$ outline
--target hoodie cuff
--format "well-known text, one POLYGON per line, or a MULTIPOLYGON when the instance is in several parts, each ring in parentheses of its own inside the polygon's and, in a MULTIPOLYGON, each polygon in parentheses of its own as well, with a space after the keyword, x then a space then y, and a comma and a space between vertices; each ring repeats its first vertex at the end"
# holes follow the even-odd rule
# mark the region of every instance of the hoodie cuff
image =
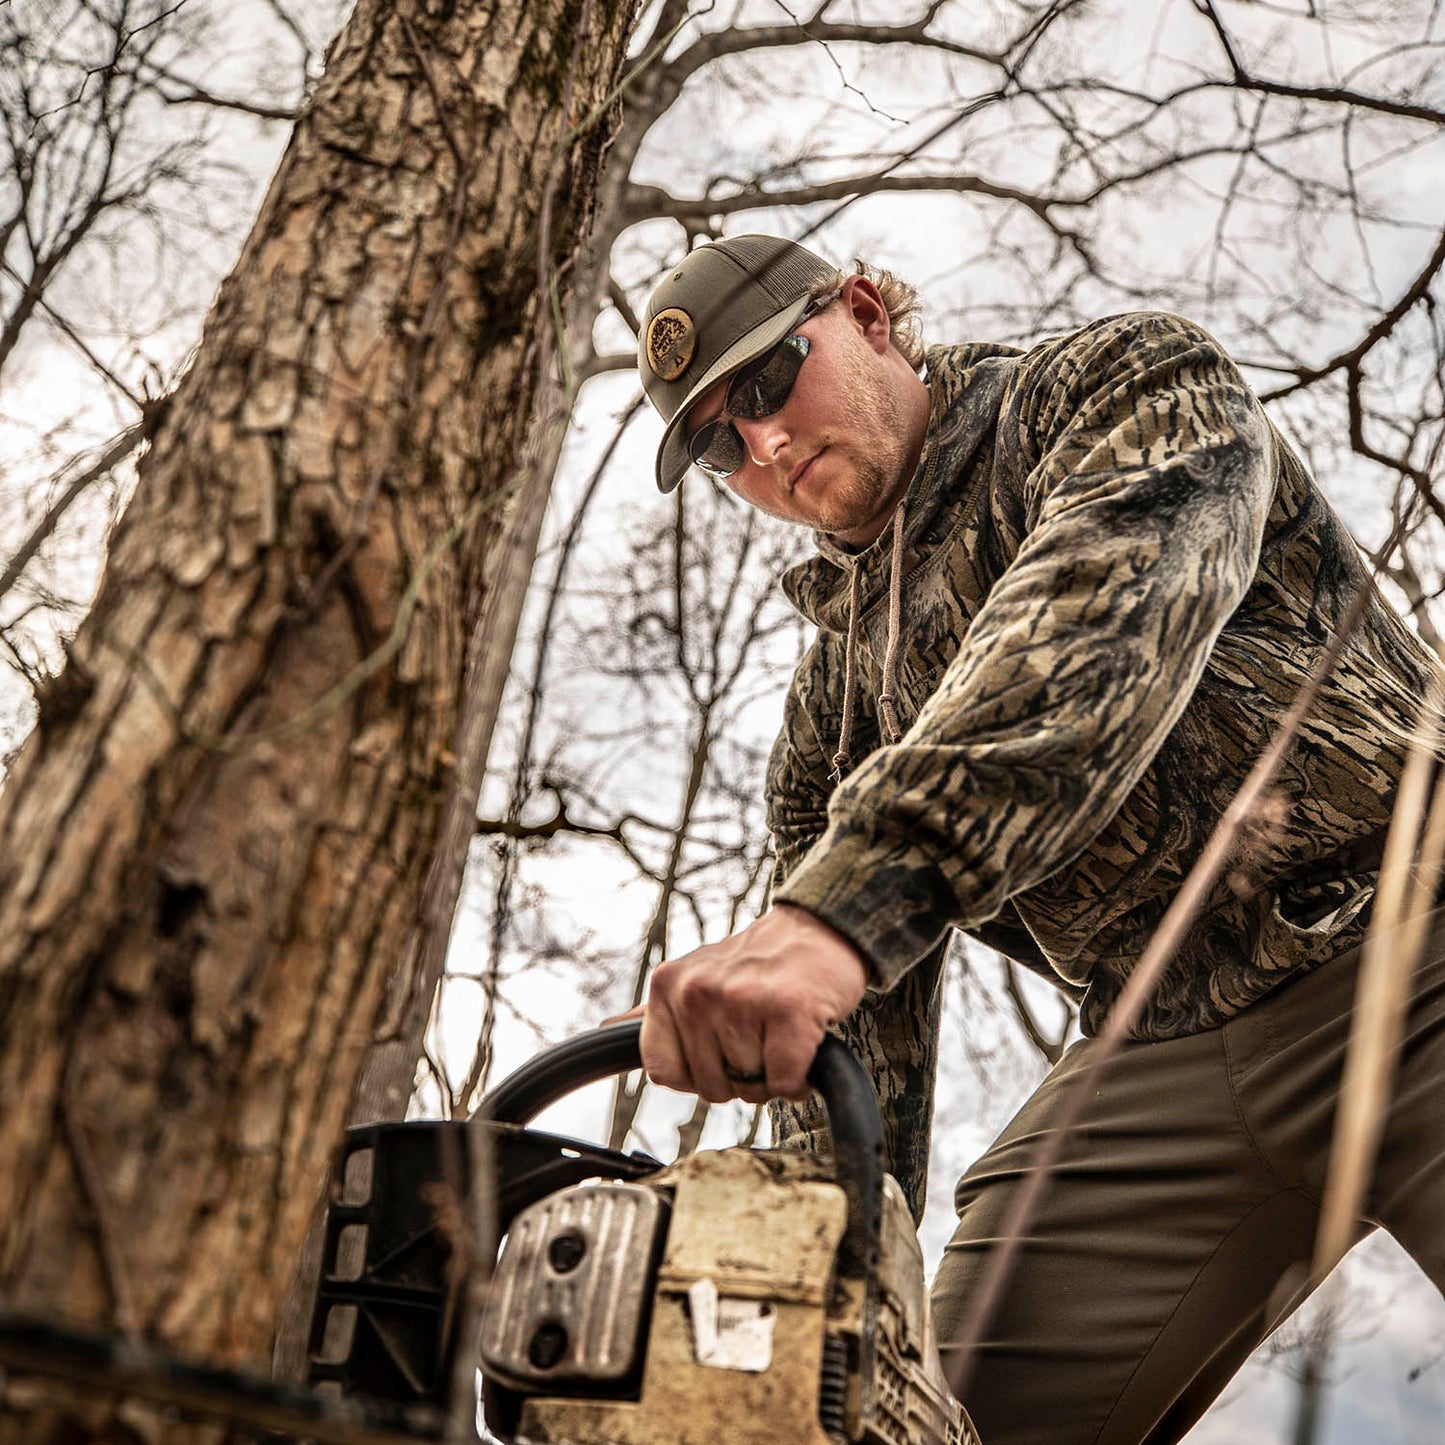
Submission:
POLYGON ((954 924, 955 898, 941 871, 916 847, 889 846, 885 859, 865 837, 833 825, 773 896, 809 910, 849 940, 862 954, 873 988, 887 992, 954 924))

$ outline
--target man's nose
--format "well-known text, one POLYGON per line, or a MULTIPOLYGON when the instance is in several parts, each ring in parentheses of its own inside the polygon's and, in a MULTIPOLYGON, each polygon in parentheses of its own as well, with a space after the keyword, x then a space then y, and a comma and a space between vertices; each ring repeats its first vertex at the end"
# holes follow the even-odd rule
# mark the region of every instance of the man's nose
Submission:
POLYGON ((768 466, 774 462, 790 441, 790 433, 781 411, 765 417, 754 419, 732 419, 742 439, 750 457, 757 466, 768 466))

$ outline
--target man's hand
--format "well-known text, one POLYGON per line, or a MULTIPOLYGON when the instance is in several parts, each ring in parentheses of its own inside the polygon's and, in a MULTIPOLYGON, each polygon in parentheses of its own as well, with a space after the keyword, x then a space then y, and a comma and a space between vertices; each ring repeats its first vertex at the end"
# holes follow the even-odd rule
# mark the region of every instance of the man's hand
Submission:
POLYGON ((741 932, 659 966, 653 974, 641 1035, 641 1051, 646 1072, 654 1082, 718 1103, 735 1097, 757 1104, 773 1097, 800 1097, 807 1092, 806 1075, 828 1025, 846 1017, 861 1000, 867 983, 867 970, 857 950, 841 935, 806 909, 781 902, 741 932))

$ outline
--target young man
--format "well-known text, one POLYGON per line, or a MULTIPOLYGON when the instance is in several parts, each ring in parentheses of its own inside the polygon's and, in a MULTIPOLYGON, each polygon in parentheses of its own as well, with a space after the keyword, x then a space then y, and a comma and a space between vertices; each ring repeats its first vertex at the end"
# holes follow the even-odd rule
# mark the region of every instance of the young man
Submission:
MULTIPOLYGON (((657 969, 645 1013, 642 1056, 654 1081, 713 1099, 797 1097, 823 1030, 835 1026, 874 1069, 889 1129, 891 1166, 920 1212, 936 1046, 941 942, 956 927, 1045 972, 1080 1001, 1084 1034, 1093 1036, 1209 834, 1368 578, 1347 534, 1216 342, 1194 325, 1162 313, 1114 317, 1022 353, 1001 346, 918 347, 911 291, 886 274, 841 272, 786 240, 741 236, 697 249, 657 288, 644 316, 638 366, 665 425, 656 478, 669 491, 694 463, 753 506, 815 530, 818 554, 782 579, 789 597, 820 629, 794 680, 767 779, 777 863, 772 908, 747 929, 657 969)), ((1375 592, 1290 754, 1269 809, 1179 948, 1055 1170, 964 1400, 986 1442, 1162 1442, 1180 1437, 1271 1324, 1275 1284, 1312 1246, 1355 975, 1391 804, 1432 659, 1375 592)), ((1445 1282, 1445 1148, 1438 1107, 1445 1080, 1445 947, 1423 966, 1366 1221, 1388 1227, 1440 1285, 1445 1282)), ((1021 1178, 1095 1046, 1077 1043, 957 1190, 959 1224, 934 1288, 945 1358, 1021 1178)), ((819 1120, 806 1102, 774 1114, 783 1142, 818 1142, 819 1120)))

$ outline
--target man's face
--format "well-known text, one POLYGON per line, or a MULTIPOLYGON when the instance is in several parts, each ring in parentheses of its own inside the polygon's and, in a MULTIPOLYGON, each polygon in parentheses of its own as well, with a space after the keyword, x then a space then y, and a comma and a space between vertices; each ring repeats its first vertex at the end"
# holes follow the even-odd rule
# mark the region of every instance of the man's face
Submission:
MULTIPOLYGON (((880 533, 912 475, 922 443, 916 408, 907 408, 900 390, 900 357, 889 349, 886 311, 870 286, 854 277, 840 299, 797 329, 811 343, 786 402, 778 412, 758 419, 732 419, 744 444, 744 464, 725 481, 734 494, 770 515, 836 536, 845 543, 864 545, 880 533)), ((727 382, 720 382, 692 408, 686 423, 689 436, 725 409, 727 382)))

